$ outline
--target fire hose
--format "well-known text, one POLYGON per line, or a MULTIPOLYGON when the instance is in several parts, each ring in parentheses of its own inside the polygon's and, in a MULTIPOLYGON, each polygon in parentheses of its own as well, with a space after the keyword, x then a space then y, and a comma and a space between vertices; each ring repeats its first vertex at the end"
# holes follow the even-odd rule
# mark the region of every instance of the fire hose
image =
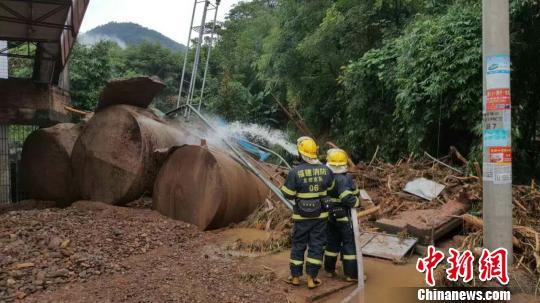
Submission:
MULTIPOLYGON (((364 269, 363 258, 359 240, 360 238, 360 234, 358 220, 358 214, 356 209, 352 207, 351 212, 356 249, 358 280, 358 285, 354 292, 342 302, 353 302, 356 297, 358 303, 364 303, 364 269)), ((220 138, 230 149, 236 156, 240 162, 261 180, 276 196, 283 203, 291 210, 293 209, 293 204, 283 196, 280 190, 246 159, 244 155, 232 144, 224 138, 220 138)), ((215 127, 196 109, 189 104, 185 104, 172 111, 168 112, 167 115, 170 115, 178 111, 183 107, 187 107, 197 115, 201 120, 204 123, 213 130, 216 131, 215 127)))

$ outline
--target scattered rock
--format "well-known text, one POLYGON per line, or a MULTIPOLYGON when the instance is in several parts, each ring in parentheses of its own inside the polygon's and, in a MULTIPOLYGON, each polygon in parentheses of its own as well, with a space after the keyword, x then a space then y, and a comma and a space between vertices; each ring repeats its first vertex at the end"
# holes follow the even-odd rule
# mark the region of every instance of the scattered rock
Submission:
POLYGON ((26 293, 19 291, 16 293, 16 297, 21 300, 25 298, 27 295, 26 293))
POLYGON ((39 271, 36 275, 36 280, 40 280, 44 281, 46 277, 46 273, 43 271, 39 271))
POLYGON ((48 274, 47 276, 51 278, 66 277, 68 277, 69 273, 70 272, 66 269, 62 269, 55 271, 48 274))
POLYGON ((50 239, 48 244, 48 248, 52 250, 56 249, 61 245, 62 241, 62 239, 58 237, 55 236, 50 239))
POLYGON ((15 269, 24 269, 34 267, 34 263, 29 262, 27 263, 20 263, 15 265, 15 269))
POLYGON ((60 246, 61 248, 65 248, 69 245, 71 241, 68 239, 67 239, 63 241, 60 246))
POLYGON ((134 209, 117 207, 98 202, 81 201, 68 208, 32 209, 21 211, 0 210, 0 303, 7 298, 9 303, 24 295, 26 300, 29 295, 45 289, 53 291, 63 284, 78 281, 90 281, 93 277, 97 277, 120 273, 129 274, 129 267, 122 264, 130 257, 173 243, 181 243, 200 234, 195 227, 187 227, 185 223, 168 219, 148 209, 134 209))

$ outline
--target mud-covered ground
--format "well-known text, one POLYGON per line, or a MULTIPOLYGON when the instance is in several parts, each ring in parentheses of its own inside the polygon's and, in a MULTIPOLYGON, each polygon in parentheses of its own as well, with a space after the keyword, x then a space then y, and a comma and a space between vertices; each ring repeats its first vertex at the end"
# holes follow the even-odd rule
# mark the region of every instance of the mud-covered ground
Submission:
POLYGON ((273 274, 263 270, 246 273, 240 258, 208 249, 208 245, 220 234, 199 232, 195 227, 185 223, 168 219, 148 209, 115 207, 99 203, 82 201, 64 209, 55 208, 22 210, 0 209, 0 302, 22 301, 27 302, 286 302, 284 288, 274 286, 278 278, 273 274))

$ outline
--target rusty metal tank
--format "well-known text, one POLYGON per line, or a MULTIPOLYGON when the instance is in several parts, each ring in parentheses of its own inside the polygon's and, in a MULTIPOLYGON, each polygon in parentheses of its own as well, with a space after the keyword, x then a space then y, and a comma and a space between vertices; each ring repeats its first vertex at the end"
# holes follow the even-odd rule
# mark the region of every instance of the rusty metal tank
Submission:
POLYGON ((24 143, 21 157, 22 177, 23 188, 30 198, 41 200, 58 202, 61 205, 66 205, 76 200, 78 196, 78 192, 76 187, 73 183, 73 177, 71 167, 71 156, 74 145, 82 129, 82 124, 62 123, 51 127, 37 130, 30 134, 24 143))
POLYGON ((121 205, 138 198, 146 192, 151 193, 155 177, 161 164, 156 150, 169 148, 173 146, 187 144, 192 138, 184 125, 177 121, 160 117, 146 109, 128 105, 113 105, 105 108, 96 113, 88 122, 74 146, 72 156, 72 164, 74 176, 74 181, 77 185, 82 199, 106 202, 112 204, 121 205))
POLYGON ((153 195, 153 208, 165 216, 194 224, 203 230, 217 229, 243 220, 257 208, 263 202, 269 191, 260 180, 231 157, 225 153, 199 146, 187 145, 173 150, 161 168, 155 181, 153 195))

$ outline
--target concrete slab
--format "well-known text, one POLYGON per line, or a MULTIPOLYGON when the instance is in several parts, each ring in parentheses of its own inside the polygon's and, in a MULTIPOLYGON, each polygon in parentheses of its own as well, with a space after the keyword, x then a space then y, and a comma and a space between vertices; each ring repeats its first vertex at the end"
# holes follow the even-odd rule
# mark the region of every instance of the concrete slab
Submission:
POLYGON ((366 232, 360 235, 360 241, 363 255, 376 257, 391 260, 401 260, 413 249, 418 239, 410 238, 401 238, 394 235, 375 233, 370 233, 366 232))

